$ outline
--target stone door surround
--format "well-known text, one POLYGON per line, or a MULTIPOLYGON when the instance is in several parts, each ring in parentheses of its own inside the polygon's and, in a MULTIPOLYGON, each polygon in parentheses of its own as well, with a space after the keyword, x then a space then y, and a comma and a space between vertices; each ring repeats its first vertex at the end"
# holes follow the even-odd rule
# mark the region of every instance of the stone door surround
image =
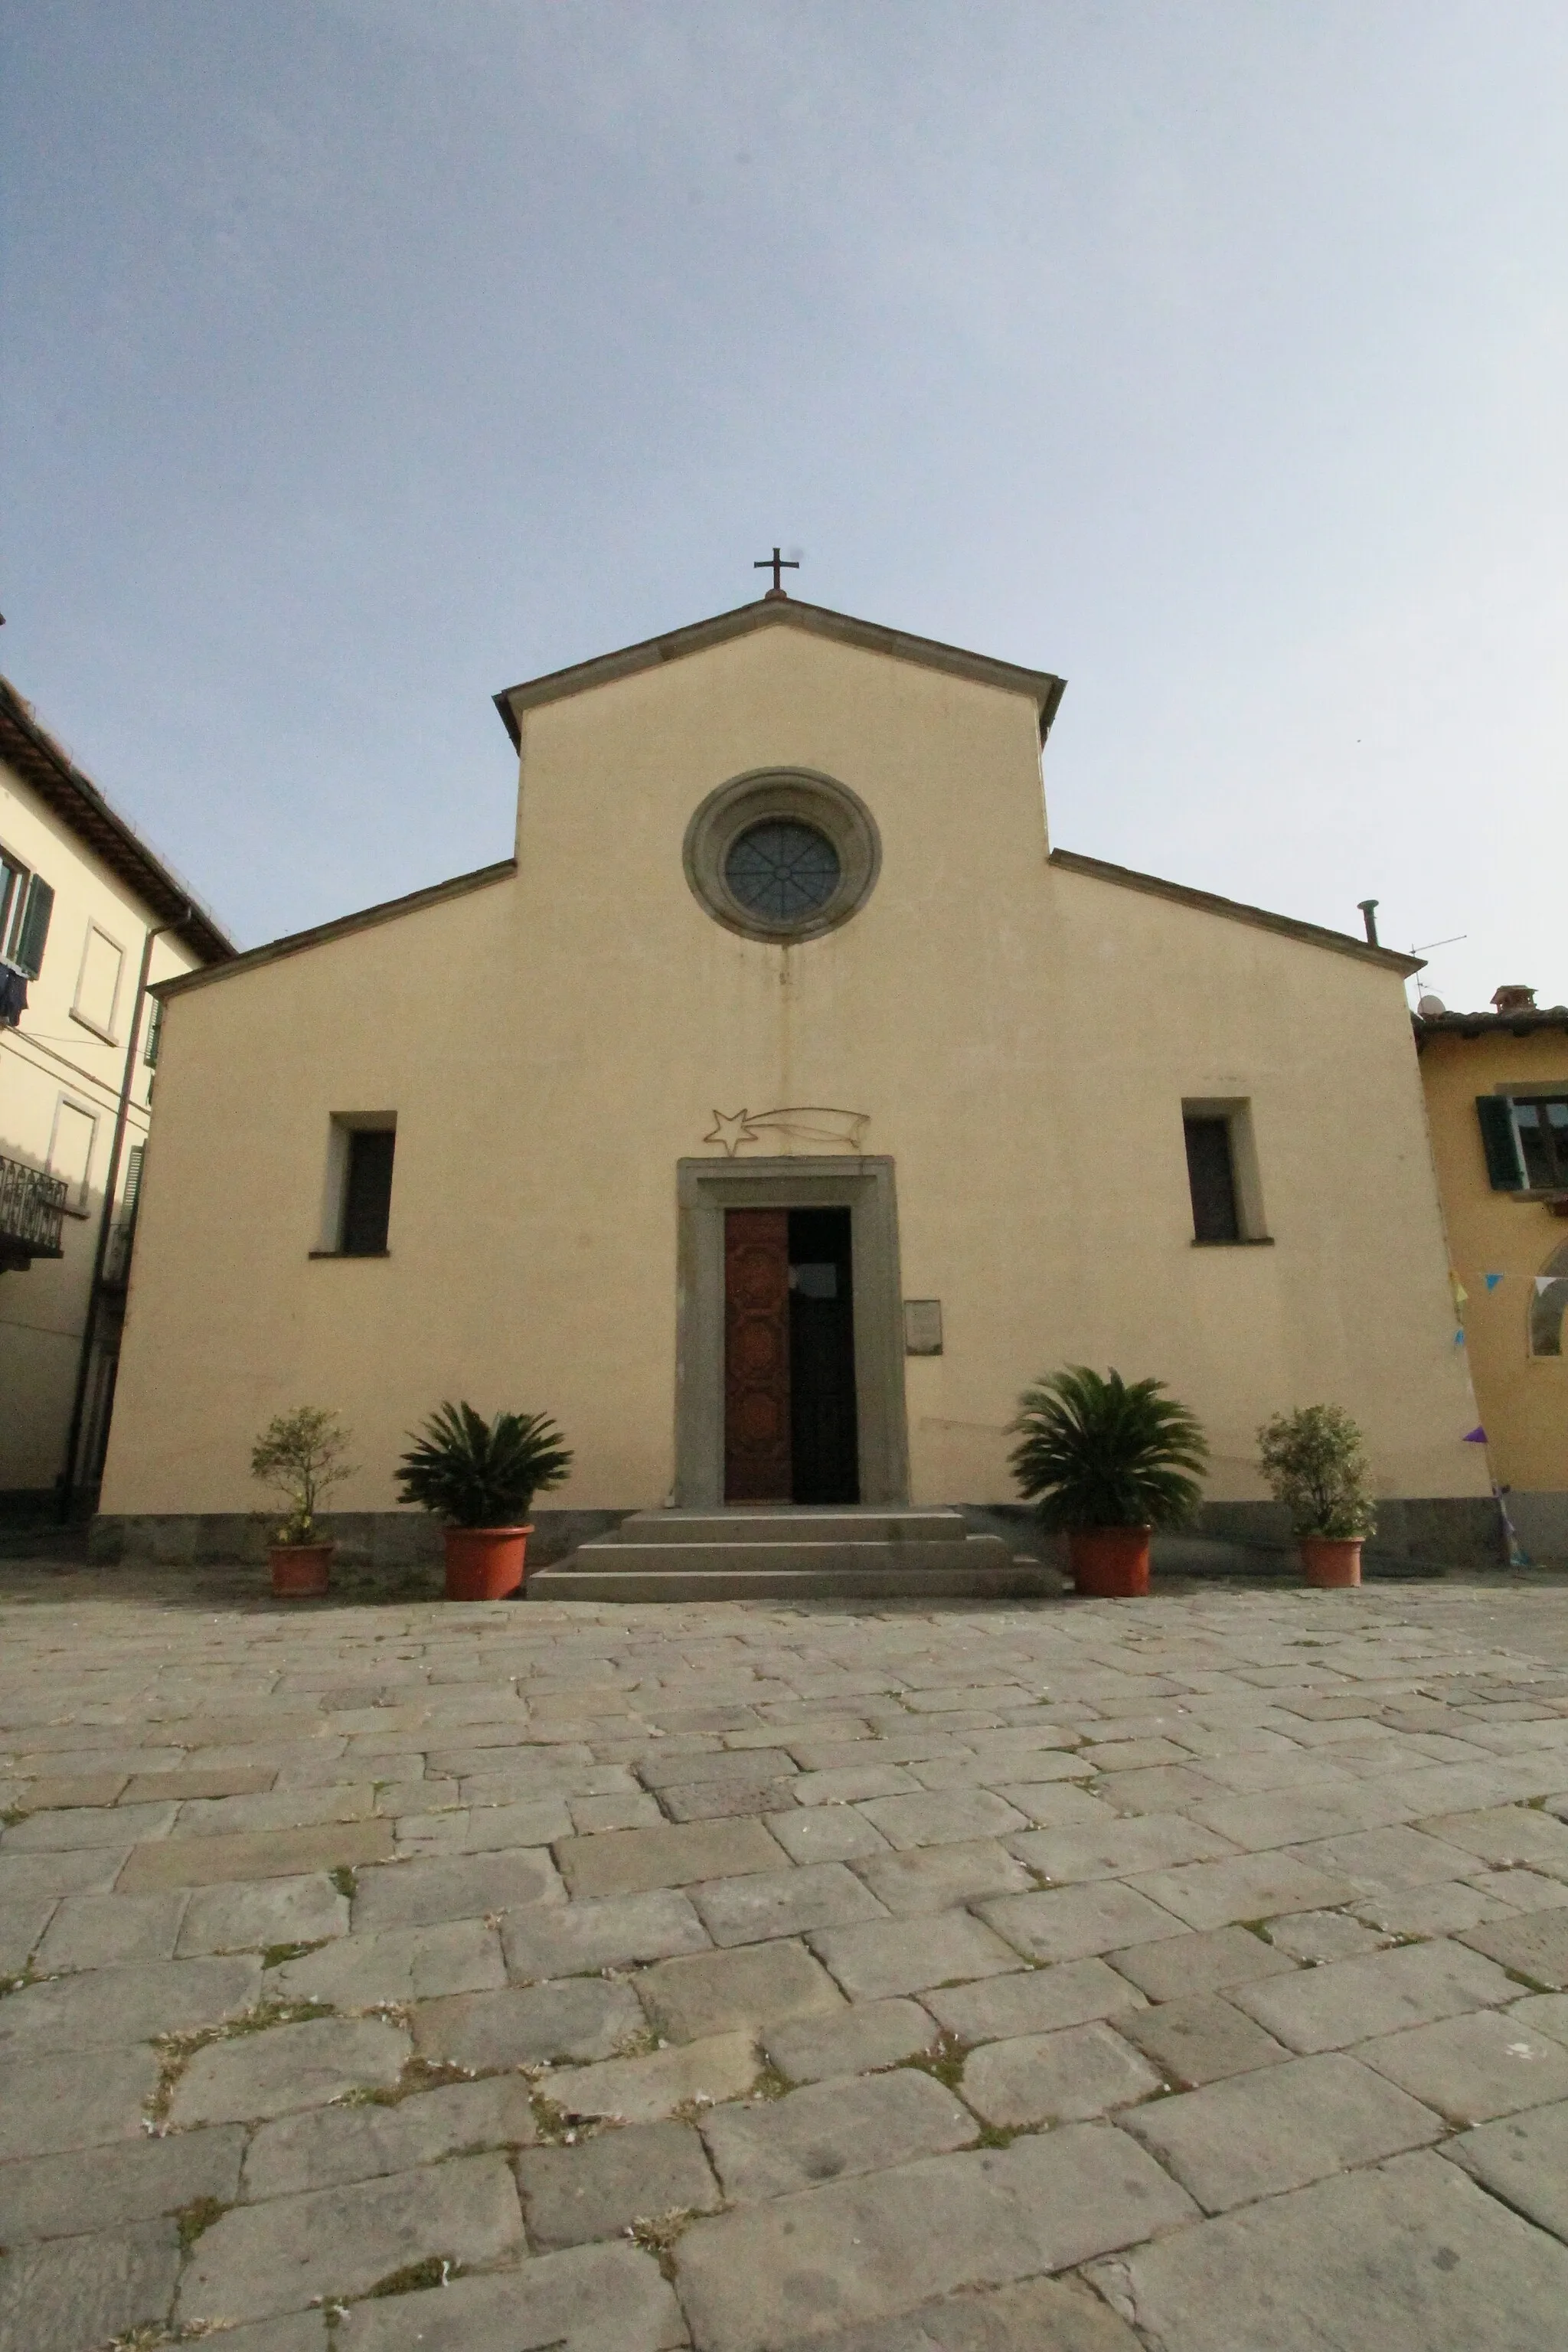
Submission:
POLYGON ((678 1162, 678 1328, 675 1499, 679 1507, 723 1507, 724 1213, 731 1208, 848 1208, 851 1217, 860 1492, 863 1505, 905 1506, 910 1498, 901 1299, 893 1160, 888 1156, 844 1156, 687 1159, 678 1162))

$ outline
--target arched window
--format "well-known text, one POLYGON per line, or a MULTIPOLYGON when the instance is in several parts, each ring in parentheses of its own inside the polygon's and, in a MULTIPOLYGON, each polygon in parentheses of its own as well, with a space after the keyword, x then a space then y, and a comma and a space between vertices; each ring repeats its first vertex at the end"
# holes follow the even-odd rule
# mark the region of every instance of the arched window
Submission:
POLYGON ((1563 1357, 1564 1320, 1568 1307, 1568 1244, 1553 1252, 1537 1278, 1530 1308, 1529 1340, 1531 1356, 1538 1358, 1558 1358, 1563 1357))

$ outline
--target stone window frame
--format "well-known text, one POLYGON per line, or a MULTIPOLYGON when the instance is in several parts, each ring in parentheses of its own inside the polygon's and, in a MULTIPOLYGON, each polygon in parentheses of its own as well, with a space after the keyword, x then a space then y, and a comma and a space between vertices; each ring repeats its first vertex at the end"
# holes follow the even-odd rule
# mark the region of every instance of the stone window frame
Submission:
POLYGON ((700 905, 718 922, 739 936, 786 946, 822 936, 850 919, 867 901, 879 877, 881 856, 880 835, 868 808, 847 784, 820 772, 792 766, 752 770, 729 779, 709 793, 692 814, 683 842, 683 862, 688 882, 700 905), (773 920, 743 904, 729 887, 726 872, 729 855, 742 834, 770 819, 805 824, 830 841, 839 863, 839 880, 825 905, 802 917, 773 920))

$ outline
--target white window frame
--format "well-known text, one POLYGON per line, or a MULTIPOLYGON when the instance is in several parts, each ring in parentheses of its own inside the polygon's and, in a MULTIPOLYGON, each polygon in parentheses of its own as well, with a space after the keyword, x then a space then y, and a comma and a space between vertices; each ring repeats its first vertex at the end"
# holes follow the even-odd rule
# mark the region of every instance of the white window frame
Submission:
POLYGON ((89 1118, 91 1130, 79 1196, 68 1197, 64 1213, 82 1219, 90 1213, 91 1182, 99 1139, 100 1114, 93 1107, 79 1098, 62 1092, 58 1097, 51 1128, 47 1166, 49 1173, 55 1174, 54 1155, 58 1141, 61 1112, 67 1108, 89 1118))
POLYGON ((115 1024, 125 981, 126 950, 100 922, 89 919, 71 1011, 71 1018, 106 1043, 116 1045, 121 1042, 115 1024), (116 951, 119 966, 110 1007, 108 1026, 102 1025, 81 1008, 81 995, 95 935, 116 951))

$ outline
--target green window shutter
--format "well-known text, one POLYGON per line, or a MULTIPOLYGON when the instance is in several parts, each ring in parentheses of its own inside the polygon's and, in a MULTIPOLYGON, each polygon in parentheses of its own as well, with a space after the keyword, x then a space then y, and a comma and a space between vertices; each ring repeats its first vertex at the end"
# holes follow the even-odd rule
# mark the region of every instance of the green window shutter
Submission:
POLYGON ((1524 1181, 1509 1099, 1503 1097, 1485 1096, 1477 1098, 1476 1106, 1491 1189, 1510 1191, 1524 1189, 1524 1181))
POLYGON ((150 1000, 143 1051, 143 1061, 148 1067, 156 1067, 164 1009, 163 1000, 155 997, 150 1000))
POLYGON ((40 971, 51 918, 55 894, 52 887, 35 874, 30 879, 25 906, 17 930, 14 957, 15 963, 28 978, 37 978, 40 971))

